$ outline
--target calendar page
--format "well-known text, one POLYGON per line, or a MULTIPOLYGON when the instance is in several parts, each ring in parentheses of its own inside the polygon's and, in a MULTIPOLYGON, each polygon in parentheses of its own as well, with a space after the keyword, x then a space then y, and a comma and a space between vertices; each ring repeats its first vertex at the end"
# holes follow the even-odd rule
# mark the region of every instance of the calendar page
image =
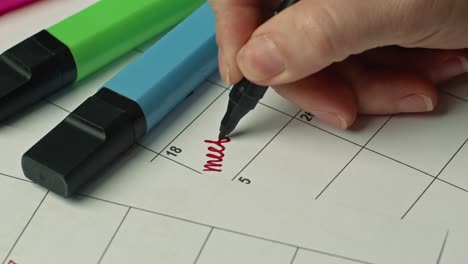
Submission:
MULTIPOLYGON (((441 87, 440 103, 433 113, 421 115, 361 116, 353 127, 345 131, 331 128, 269 90, 257 108, 245 118, 229 139, 217 139, 220 121, 227 105, 230 87, 222 82, 216 73, 202 84, 142 140, 71 198, 60 197, 25 179, 21 167, 21 156, 79 105, 155 42, 150 42, 133 51, 86 79, 33 106, 2 124, 0 130, 0 261, 7 264, 54 263, 161 263, 169 264, 262 263, 280 264, 425 263, 459 264, 467 262, 468 220, 468 75, 441 87)), ((0 53, 24 39, 97 1, 45 0, 0 17, 0 36, 8 36, 0 41, 0 53)))

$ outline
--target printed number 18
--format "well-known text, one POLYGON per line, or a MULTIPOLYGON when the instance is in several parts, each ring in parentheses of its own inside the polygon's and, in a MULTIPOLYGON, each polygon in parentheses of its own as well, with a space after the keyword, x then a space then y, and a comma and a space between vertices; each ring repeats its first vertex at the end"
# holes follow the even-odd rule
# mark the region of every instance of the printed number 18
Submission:
POLYGON ((170 150, 166 151, 167 155, 170 156, 172 155, 173 156, 177 157, 178 154, 182 153, 182 149, 178 148, 174 146, 172 146, 171 145, 170 150))

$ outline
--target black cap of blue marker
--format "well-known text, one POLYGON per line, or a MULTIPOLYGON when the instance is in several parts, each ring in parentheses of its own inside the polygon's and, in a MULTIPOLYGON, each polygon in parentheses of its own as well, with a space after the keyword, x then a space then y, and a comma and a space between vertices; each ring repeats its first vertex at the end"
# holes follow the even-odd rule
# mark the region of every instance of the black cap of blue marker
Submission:
POLYGON ((107 88, 103 88, 93 96, 88 99, 74 111, 70 115, 23 155, 22 160, 22 165, 25 176, 33 181, 62 196, 71 196, 83 185, 114 160, 122 153, 133 145, 137 139, 141 138, 146 133, 146 120, 143 112, 137 103, 107 88))

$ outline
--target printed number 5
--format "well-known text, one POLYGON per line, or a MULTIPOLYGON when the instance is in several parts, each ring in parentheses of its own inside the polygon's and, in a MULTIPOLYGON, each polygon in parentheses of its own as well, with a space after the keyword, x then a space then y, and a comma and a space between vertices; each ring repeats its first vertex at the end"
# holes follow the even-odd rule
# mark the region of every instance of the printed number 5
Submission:
POLYGON ((239 176, 238 181, 239 181, 245 184, 251 184, 251 180, 246 178, 240 177, 239 176))

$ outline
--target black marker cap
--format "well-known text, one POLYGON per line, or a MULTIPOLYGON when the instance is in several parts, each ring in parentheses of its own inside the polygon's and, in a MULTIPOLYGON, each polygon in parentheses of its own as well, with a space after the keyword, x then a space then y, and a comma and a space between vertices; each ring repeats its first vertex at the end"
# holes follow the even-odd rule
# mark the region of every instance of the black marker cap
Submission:
POLYGON ((79 187, 88 182, 120 155, 134 144, 136 140, 142 137, 146 131, 146 120, 143 112, 137 103, 107 88, 103 88, 93 96, 88 99, 75 110, 63 121, 23 155, 22 162, 22 167, 26 177, 52 191, 65 197, 73 195, 79 187))
POLYGON ((252 110, 253 110, 265 94, 268 88, 267 86, 260 86, 252 83, 244 78, 240 82, 233 86, 229 95, 229 101, 228 105, 227 110, 221 122, 219 138, 223 138, 231 133, 236 127, 242 118, 246 115, 252 110))
POLYGON ((73 83, 77 77, 77 71, 75 62, 72 54, 67 46, 48 32, 44 30, 16 45, 0 55, 0 121, 5 119, 28 106, 35 103, 56 91, 64 87, 73 83))

